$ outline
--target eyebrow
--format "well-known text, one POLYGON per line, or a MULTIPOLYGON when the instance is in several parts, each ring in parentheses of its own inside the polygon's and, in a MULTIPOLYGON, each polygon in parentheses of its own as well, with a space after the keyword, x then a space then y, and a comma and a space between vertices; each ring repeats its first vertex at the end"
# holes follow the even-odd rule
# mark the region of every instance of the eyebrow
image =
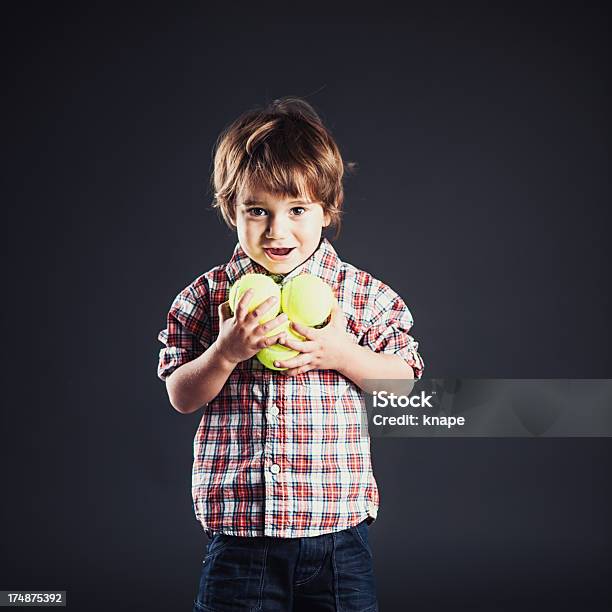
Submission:
MULTIPOLYGON (((255 199, 251 198, 250 198, 248 199, 247 199, 242 202, 242 206, 263 205, 265 206, 267 204, 265 202, 261 202, 255 199)), ((312 204, 312 203, 304 201, 305 200, 293 200, 287 203, 290 204, 298 203, 306 205, 312 204)))

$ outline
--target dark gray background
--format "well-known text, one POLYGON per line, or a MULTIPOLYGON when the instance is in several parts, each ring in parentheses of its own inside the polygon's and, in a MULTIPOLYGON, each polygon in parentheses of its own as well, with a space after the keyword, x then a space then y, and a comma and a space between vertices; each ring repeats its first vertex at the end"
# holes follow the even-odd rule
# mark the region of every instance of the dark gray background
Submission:
MULTIPOLYGON (((337 139, 346 159, 358 162, 360 171, 347 181, 345 228, 335 245, 341 257, 390 284, 410 306, 429 377, 610 378, 609 186, 609 19, 602 5, 487 8, 486 3, 464 7, 408 8, 401 14, 285 14, 255 20, 236 9, 226 16, 209 14, 194 3, 190 9, 25 7, 20 14, 6 14, 2 41, 9 109, 4 115, 4 276, 1 548, 0 589, 66 589, 72 610, 188 610, 196 590, 206 540, 192 512, 190 492, 191 446, 199 415, 181 416, 169 406, 163 383, 156 379, 159 330, 174 296, 200 274, 230 257, 236 239, 207 207, 211 150, 219 131, 244 110, 284 95, 304 95, 319 111, 337 139)), ((381 610, 601 610, 611 601, 610 439, 375 439, 372 459, 382 496, 381 512, 371 531, 381 610)))

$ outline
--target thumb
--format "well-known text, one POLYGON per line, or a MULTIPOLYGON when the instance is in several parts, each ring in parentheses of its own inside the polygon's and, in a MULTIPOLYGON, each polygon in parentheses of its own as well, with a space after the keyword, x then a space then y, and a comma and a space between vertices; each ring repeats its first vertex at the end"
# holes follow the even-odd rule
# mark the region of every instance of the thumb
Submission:
POLYGON ((344 313, 341 308, 339 303, 336 297, 334 296, 332 304, 331 314, 331 318, 334 319, 341 319, 344 317, 344 313))
POLYGON ((225 321, 229 318, 233 316, 229 305, 229 301, 219 304, 218 309, 219 318, 221 322, 225 321))

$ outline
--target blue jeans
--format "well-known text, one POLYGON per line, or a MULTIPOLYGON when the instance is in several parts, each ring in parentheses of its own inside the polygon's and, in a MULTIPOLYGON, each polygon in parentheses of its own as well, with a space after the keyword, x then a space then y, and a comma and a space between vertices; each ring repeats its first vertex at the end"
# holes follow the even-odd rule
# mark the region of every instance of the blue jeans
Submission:
POLYGON ((239 537, 215 533, 209 543, 203 563, 198 595, 194 603, 193 612, 227 612, 231 611, 292 612, 336 611, 349 612, 374 612, 378 611, 373 571, 371 550, 368 539, 368 526, 365 520, 358 525, 338 532, 312 537, 292 538, 256 537, 239 537))

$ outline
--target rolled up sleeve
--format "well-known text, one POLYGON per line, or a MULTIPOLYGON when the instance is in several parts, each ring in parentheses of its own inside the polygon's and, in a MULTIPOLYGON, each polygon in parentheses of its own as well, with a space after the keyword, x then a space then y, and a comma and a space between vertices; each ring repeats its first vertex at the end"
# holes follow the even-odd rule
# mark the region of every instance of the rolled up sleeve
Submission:
POLYGON ((190 286, 179 293, 173 302, 167 317, 167 327, 159 332, 157 339, 165 345, 160 351, 157 373, 160 379, 164 380, 177 368, 201 355, 211 345, 211 335, 208 310, 208 292, 200 290, 197 292, 190 286))
POLYGON ((397 354, 413 368, 415 379, 421 379, 424 368, 424 362, 418 351, 419 344, 409 333, 414 324, 412 316, 408 308, 400 296, 387 286, 382 283, 375 297, 369 324, 360 344, 368 347, 375 352, 389 354, 397 354))

